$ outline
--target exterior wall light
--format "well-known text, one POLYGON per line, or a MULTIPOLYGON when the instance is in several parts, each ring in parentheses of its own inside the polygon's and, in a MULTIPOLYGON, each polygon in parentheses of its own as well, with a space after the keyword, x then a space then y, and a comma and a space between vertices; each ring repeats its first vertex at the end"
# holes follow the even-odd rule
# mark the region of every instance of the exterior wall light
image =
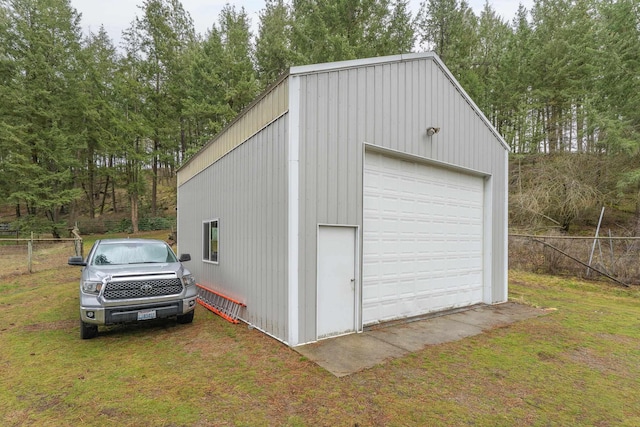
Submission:
POLYGON ((440 128, 438 127, 428 127, 427 130, 427 134, 428 136, 432 136, 440 131, 440 128))

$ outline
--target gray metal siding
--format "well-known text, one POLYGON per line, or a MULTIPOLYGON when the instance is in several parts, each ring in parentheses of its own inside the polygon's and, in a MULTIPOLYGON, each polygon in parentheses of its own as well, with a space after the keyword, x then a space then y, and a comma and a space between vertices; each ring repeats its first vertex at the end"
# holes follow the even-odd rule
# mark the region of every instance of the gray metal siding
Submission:
POLYGON ((300 342, 308 342, 316 338, 316 254, 318 224, 362 225, 362 187, 364 144, 370 144, 473 170, 491 176, 493 204, 492 281, 494 302, 506 300, 506 274, 505 241, 506 165, 507 150, 493 132, 452 83, 447 72, 431 57, 366 65, 360 67, 312 72, 289 77, 300 79, 300 213, 299 324, 300 342), (440 132, 432 137, 425 135, 428 126, 441 127, 440 132))
POLYGON ((179 187, 178 194, 178 243, 181 251, 190 253, 193 260, 186 264, 194 274, 198 282, 243 302, 248 306, 243 319, 279 339, 286 340, 287 328, 287 197, 287 151, 288 116, 285 114, 179 187), (219 264, 214 264, 202 261, 203 221, 219 217, 219 264))

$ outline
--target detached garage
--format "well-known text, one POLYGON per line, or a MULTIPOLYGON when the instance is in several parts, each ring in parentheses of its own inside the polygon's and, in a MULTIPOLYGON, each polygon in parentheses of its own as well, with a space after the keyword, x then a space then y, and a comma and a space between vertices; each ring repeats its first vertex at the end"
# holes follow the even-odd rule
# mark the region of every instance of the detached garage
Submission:
POLYGON ((435 54, 423 53, 294 67, 178 171, 178 246, 193 256, 189 267, 202 285, 246 305, 239 314, 243 321, 292 346, 342 334, 362 331, 365 326, 481 303, 492 304, 507 301, 507 173, 508 147, 435 54))

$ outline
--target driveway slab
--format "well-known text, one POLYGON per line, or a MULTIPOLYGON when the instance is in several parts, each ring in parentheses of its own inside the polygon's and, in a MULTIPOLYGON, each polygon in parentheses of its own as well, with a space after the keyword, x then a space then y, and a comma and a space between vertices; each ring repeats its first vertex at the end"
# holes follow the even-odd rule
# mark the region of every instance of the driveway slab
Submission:
POLYGON ((429 345, 435 345, 458 340, 498 327, 502 327, 516 322, 546 314, 545 310, 510 302, 502 304, 473 306, 467 309, 435 314, 429 317, 418 319, 409 319, 404 322, 377 326, 360 333, 340 336, 293 348, 298 352, 338 377, 349 375, 364 369, 373 367, 390 359, 400 357, 412 352, 418 351, 429 345))

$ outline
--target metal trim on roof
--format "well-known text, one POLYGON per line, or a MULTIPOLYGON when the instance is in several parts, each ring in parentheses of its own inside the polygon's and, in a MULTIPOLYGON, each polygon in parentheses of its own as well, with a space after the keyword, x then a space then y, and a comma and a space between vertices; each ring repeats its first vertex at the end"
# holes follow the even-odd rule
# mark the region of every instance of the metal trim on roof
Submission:
POLYGON ((399 62, 410 60, 436 57, 435 52, 421 52, 419 53, 412 53, 386 56, 351 60, 332 62, 291 67, 289 74, 294 75, 310 74, 314 73, 367 66, 375 65, 384 63, 399 62))
POLYGON ((177 185, 180 186, 243 143, 288 111, 288 74, 285 73, 246 108, 230 123, 179 168, 177 172, 177 185))

